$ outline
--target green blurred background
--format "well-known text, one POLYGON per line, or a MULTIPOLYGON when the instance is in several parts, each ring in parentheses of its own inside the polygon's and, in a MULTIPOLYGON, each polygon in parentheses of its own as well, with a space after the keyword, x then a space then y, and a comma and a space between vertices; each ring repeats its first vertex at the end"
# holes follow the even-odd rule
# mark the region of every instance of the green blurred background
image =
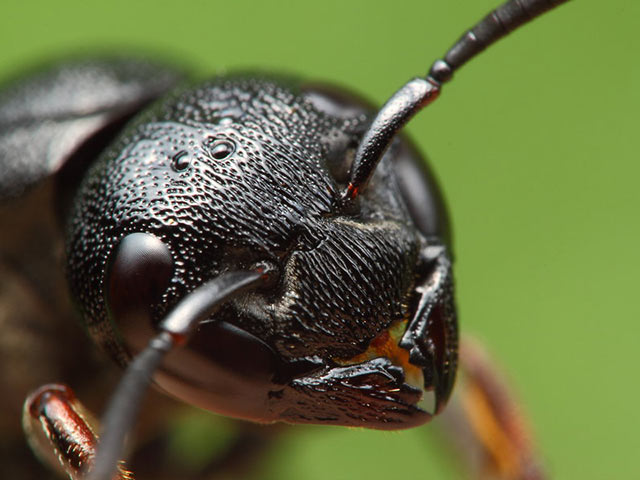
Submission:
MULTIPOLYGON (((554 479, 640 478, 638 431, 640 427, 637 344, 640 331, 640 308, 636 291, 640 269, 638 166, 640 98, 639 36, 640 2, 574 0, 493 47, 458 73, 454 82, 446 86, 441 99, 412 121, 407 130, 429 157, 446 195, 454 221, 457 293, 462 330, 480 338, 505 366, 532 419, 543 455, 554 479)), ((107 2, 4 0, 0 12, 0 78, 38 61, 70 52, 104 50, 153 52, 191 65, 201 77, 236 68, 291 72, 348 86, 381 103, 408 78, 422 73, 469 26, 497 4, 497 0, 384 2, 324 0, 320 2, 183 1, 177 2, 112 0, 107 2)), ((461 478, 450 457, 443 456, 429 427, 396 433, 317 427, 301 429, 285 438, 263 470, 264 478, 282 479, 367 478, 461 478)), ((194 438, 208 438, 201 430, 209 418, 195 422, 194 438)))

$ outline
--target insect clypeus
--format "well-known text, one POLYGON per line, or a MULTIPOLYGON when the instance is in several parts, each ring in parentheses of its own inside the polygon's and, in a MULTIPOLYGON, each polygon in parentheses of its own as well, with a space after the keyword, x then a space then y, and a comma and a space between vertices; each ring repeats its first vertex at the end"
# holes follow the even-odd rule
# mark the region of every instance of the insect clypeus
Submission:
MULTIPOLYGON (((419 155, 397 133, 411 116, 438 97, 441 87, 459 66, 511 29, 563 1, 511 1, 481 22, 422 77, 406 83, 378 113, 362 101, 337 89, 279 76, 230 75, 189 86, 175 70, 134 59, 101 59, 60 64, 5 88, 0 105, 3 216, 12 231, 2 239, 3 293, 11 321, 46 323, 46 316, 69 317, 66 295, 49 290, 60 286, 61 274, 51 271, 61 221, 65 226, 66 269, 73 298, 79 304, 86 330, 100 346, 127 370, 103 423, 105 433, 95 462, 95 441, 67 387, 50 386, 34 391, 25 405, 25 427, 34 448, 54 465, 59 459, 69 475, 81 477, 88 466, 91 478, 111 478, 150 375, 161 389, 189 403, 229 416, 265 423, 286 422, 396 429, 421 425, 443 409, 453 388, 458 354, 458 332, 453 296, 448 222, 439 193, 419 155), (29 221, 48 208, 52 215, 36 223, 29 221), (39 246, 42 236, 53 239, 49 249, 39 246)), ((60 363, 78 363, 63 351, 60 363)))

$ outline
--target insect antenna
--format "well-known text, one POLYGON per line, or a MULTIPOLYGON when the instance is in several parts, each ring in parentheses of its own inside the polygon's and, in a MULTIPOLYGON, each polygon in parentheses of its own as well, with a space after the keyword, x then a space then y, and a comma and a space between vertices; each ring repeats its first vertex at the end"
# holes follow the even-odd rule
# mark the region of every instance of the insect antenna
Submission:
POLYGON ((167 353, 177 347, 185 344, 201 322, 213 315, 223 303, 246 292, 265 285, 269 282, 271 269, 262 263, 252 271, 234 271, 225 273, 195 289, 183 299, 178 304, 160 323, 160 333, 153 338, 145 349, 133 359, 129 365, 109 403, 104 417, 102 431, 93 468, 87 474, 86 480, 112 480, 124 450, 124 440, 138 413, 142 397, 151 381, 152 376, 167 353))
POLYGON ((434 62, 425 78, 414 78, 399 89, 383 106, 364 135, 360 143, 350 172, 348 185, 342 196, 342 200, 346 202, 353 200, 364 188, 373 174, 379 161, 397 133, 412 116, 438 97, 442 84, 450 80, 456 70, 480 52, 507 34, 545 12, 569 0, 510 0, 494 10, 463 35, 448 51, 443 58, 434 62))

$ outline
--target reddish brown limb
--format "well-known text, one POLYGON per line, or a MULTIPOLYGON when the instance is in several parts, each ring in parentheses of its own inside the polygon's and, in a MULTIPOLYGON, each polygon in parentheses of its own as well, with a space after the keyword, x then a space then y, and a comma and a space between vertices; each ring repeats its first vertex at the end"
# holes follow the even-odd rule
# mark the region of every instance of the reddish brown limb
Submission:
POLYGON ((500 369, 480 344, 467 338, 463 338, 460 349, 460 368, 453 398, 443 416, 444 431, 454 445, 456 455, 463 458, 472 478, 504 480, 543 480, 547 478, 533 444, 531 431, 521 406, 500 369))
MULTIPOLYGON (((24 405, 23 426, 32 449, 48 468, 74 480, 83 480, 83 473, 94 464, 97 441, 97 424, 94 418, 77 399, 69 387, 59 384, 50 384, 39 388, 29 395, 24 405)), ((234 430, 234 436, 222 451, 212 456, 210 461, 194 470, 183 471, 184 465, 176 463, 167 441, 166 431, 146 431, 142 447, 136 449, 132 462, 139 474, 145 478, 168 479, 182 478, 207 479, 245 478, 258 468, 262 459, 286 426, 282 425, 262 425, 240 422, 234 430)), ((135 476, 122 465, 112 480, 133 480, 135 476)), ((159 396, 152 403, 165 413, 172 407, 159 396)), ((154 411, 152 416, 157 417, 159 411, 154 411)))
MULTIPOLYGON (((25 401, 23 415, 23 427, 32 448, 41 459, 53 469, 66 474, 73 480, 81 480, 85 471, 92 467, 96 453, 97 441, 93 419, 76 398, 69 387, 59 384, 49 384, 35 390, 25 401)), ((133 480, 133 475, 121 465, 112 480, 133 480)))

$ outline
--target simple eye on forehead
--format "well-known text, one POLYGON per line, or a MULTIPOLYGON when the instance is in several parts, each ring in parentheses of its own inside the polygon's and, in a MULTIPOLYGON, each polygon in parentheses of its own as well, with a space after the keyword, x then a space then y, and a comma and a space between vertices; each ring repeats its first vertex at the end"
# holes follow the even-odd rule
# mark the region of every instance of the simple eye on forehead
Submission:
POLYGON ((214 160, 222 160, 231 156, 236 151, 236 145, 233 140, 220 136, 207 136, 203 143, 203 149, 208 156, 214 160))
POLYGON ((237 145, 235 141, 227 136, 182 124, 166 122, 168 123, 142 125, 140 129, 147 132, 145 138, 140 139, 130 148, 123 151, 121 156, 141 167, 155 165, 160 166, 169 165, 174 172, 183 172, 189 169, 197 158, 204 155, 205 159, 216 161, 224 160, 232 156, 237 151, 237 145))

